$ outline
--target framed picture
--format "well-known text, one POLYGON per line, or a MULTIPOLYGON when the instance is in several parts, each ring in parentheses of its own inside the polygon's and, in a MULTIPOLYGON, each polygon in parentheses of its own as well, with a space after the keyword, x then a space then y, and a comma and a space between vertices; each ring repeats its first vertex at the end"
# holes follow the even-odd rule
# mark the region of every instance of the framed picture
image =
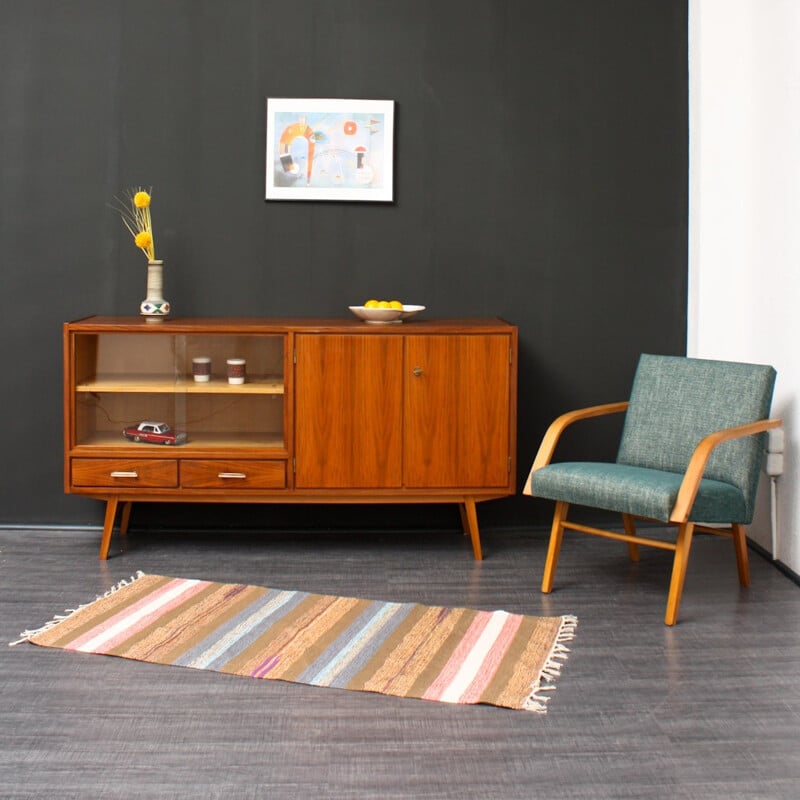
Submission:
POLYGON ((266 200, 330 200, 391 202, 393 198, 393 152, 394 102, 382 100, 268 98, 267 102, 266 167, 266 200))

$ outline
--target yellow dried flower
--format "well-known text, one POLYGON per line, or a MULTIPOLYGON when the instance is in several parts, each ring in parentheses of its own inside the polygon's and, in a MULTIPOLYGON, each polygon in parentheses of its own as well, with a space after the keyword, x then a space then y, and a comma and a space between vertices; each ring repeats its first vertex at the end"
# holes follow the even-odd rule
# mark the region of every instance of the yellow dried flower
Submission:
POLYGON ((143 231, 136 234, 135 238, 135 242, 136 246, 144 250, 146 250, 151 245, 153 240, 151 235, 148 231, 143 231))
POLYGON ((115 197, 115 207, 119 212, 126 227, 133 237, 136 246, 144 252, 149 261, 155 261, 154 240, 150 210, 151 194, 140 187, 129 190, 127 204, 115 197))

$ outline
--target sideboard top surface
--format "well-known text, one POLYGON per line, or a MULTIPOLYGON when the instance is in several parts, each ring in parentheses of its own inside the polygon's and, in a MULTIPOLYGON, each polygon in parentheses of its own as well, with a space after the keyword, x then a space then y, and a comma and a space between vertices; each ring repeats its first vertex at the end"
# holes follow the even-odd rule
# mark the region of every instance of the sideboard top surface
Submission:
POLYGON ((270 318, 202 317, 168 318, 153 322, 140 317, 102 316, 91 316, 65 324, 73 331, 100 332, 109 331, 124 331, 140 333, 175 333, 194 332, 200 329, 208 333, 240 332, 259 333, 276 333, 289 331, 305 333, 316 332, 404 334, 411 333, 451 333, 494 330, 508 332, 515 329, 515 325, 498 318, 419 319, 407 320, 398 324, 369 324, 354 318, 270 318))

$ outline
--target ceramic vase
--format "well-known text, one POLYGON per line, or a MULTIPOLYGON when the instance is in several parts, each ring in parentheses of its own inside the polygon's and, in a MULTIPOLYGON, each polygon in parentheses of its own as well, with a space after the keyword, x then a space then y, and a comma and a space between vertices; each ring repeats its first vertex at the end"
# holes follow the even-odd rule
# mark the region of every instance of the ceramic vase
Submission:
POLYGON ((159 260, 148 261, 147 268, 147 286, 146 297, 140 305, 140 313, 148 321, 158 321, 166 317, 170 311, 170 304, 163 296, 163 261, 159 260))

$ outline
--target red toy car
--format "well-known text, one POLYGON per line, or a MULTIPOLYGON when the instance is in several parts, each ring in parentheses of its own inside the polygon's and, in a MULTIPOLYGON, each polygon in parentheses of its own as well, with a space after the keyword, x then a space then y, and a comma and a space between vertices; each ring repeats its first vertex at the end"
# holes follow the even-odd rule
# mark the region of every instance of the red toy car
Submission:
POLYGON ((127 426, 123 431, 123 435, 128 439, 137 442, 141 442, 154 444, 175 445, 184 444, 187 440, 187 435, 185 432, 172 430, 167 423, 162 422, 142 421, 137 425, 127 426))

